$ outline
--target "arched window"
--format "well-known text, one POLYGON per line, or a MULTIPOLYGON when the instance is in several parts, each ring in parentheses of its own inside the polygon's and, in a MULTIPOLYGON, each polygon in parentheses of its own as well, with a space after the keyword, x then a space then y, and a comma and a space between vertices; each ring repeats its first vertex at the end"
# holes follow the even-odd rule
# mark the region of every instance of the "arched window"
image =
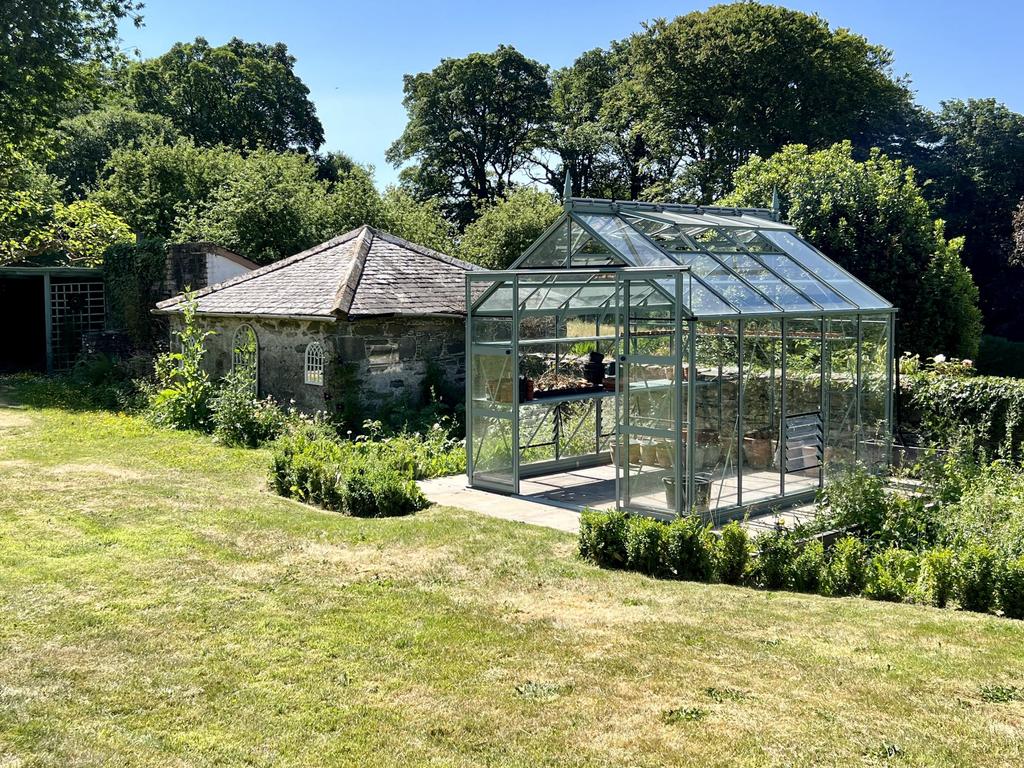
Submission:
POLYGON ((259 350, 257 337, 253 328, 246 324, 241 326, 234 332, 233 343, 232 368, 236 371, 243 371, 251 375, 251 386, 255 396, 258 392, 258 356, 259 350))
POLYGON ((320 386, 324 386, 325 353, 322 345, 318 342, 312 342, 306 347, 305 354, 305 369, 304 380, 306 384, 320 386))

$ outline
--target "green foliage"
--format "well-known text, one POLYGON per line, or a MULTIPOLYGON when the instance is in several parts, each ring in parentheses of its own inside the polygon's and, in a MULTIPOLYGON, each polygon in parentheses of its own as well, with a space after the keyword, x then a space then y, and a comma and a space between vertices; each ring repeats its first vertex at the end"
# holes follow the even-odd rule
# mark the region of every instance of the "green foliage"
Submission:
POLYGON ((912 170, 874 149, 865 161, 856 160, 849 141, 816 152, 803 145, 790 145, 768 158, 754 157, 734 174, 735 189, 723 202, 729 205, 769 206, 774 189, 780 193, 784 216, 806 239, 900 308, 901 348, 926 355, 941 353, 972 358, 977 351, 980 332, 980 314, 970 276, 959 261, 960 241, 946 241, 940 223, 935 221, 912 170))
POLYGON ((861 464, 830 478, 818 496, 818 506, 822 514, 827 516, 829 524, 837 528, 857 527, 868 535, 877 534, 884 526, 887 508, 883 479, 867 470, 861 464))
POLYGON ((956 587, 956 597, 962 609, 987 613, 993 606, 998 578, 998 558, 996 552, 986 544, 977 542, 966 545, 958 554, 958 581, 956 587))
POLYGON ((987 376, 996 376, 1020 378, 1024 378, 1024 342, 1015 342, 998 336, 982 335, 976 365, 978 373, 987 376))
POLYGON ((892 52, 844 29, 831 29, 824 18, 776 6, 745 2, 719 5, 670 20, 654 20, 639 33, 612 47, 619 76, 601 105, 611 131, 625 134, 643 149, 633 152, 631 162, 643 176, 648 195, 669 195, 707 204, 730 188, 730 174, 751 155, 769 156, 786 144, 799 142, 818 148, 852 137, 860 149, 914 137, 919 127, 910 89, 892 73, 892 52))
POLYGON ((555 221, 562 211, 550 195, 533 189, 524 187, 513 191, 507 196, 490 205, 485 205, 480 209, 478 218, 466 228, 459 242, 458 253, 463 259, 490 269, 506 269, 555 221))
POLYGON ((792 562, 791 567, 791 581, 793 589, 802 592, 814 593, 820 590, 823 571, 825 567, 825 553, 823 543, 816 538, 806 542, 792 562))
POLYGON ((273 151, 302 148, 314 151, 324 142, 323 129, 309 96, 309 90, 294 71, 295 58, 288 54, 286 44, 247 43, 235 37, 223 46, 212 47, 204 38, 198 37, 191 43, 177 43, 162 56, 131 65, 127 73, 126 88, 140 111, 164 115, 183 133, 202 145, 211 146, 220 144, 243 150, 261 146, 273 151))
POLYGON ((792 534, 784 530, 776 530, 758 537, 756 544, 758 553, 752 565, 752 578, 755 584, 766 589, 786 589, 792 587, 792 567, 798 553, 792 534))
POLYGON ((653 576, 663 575, 666 566, 667 526, 663 523, 645 516, 635 516, 627 519, 625 537, 626 568, 653 576))
POLYGON ((427 507, 428 503, 413 479, 394 468, 370 463, 350 464, 346 468, 346 473, 341 492, 343 511, 355 517, 388 517, 408 515, 427 507))
POLYGON ((1007 562, 1000 572, 997 589, 999 604, 1005 616, 1016 619, 1024 619, 1024 556, 1007 562))
POLYGON ((859 594, 864 588, 867 578, 867 569, 868 555, 866 546, 855 537, 843 537, 833 547, 822 575, 821 589, 824 594, 832 596, 845 596, 859 594))
POLYGON ((578 540, 578 552, 580 557, 605 568, 621 568, 626 566, 627 559, 626 544, 626 533, 629 518, 623 512, 586 509, 580 515, 580 530, 578 540))
POLYGON ((236 366, 221 381, 211 401, 213 432, 218 441, 230 446, 254 448, 276 439, 285 429, 286 414, 271 398, 260 400, 255 397, 255 381, 251 368, 246 366, 236 366))
POLYGON ((76 103, 91 97, 97 88, 95 65, 113 62, 119 58, 118 23, 127 19, 139 26, 142 3, 131 0, 33 0, 17 2, 5 2, 0 8, 0 111, 0 146, 9 140, 19 143, 35 140, 69 111, 76 103))
POLYGON ((678 579, 696 581, 712 581, 715 575, 715 560, 717 542, 709 527, 698 515, 688 515, 675 520, 664 529, 664 571, 678 579))
POLYGON ((531 152, 540 145, 550 109, 547 68, 505 45, 490 53, 473 53, 461 59, 447 58, 431 71, 404 76, 404 103, 409 119, 401 137, 389 149, 386 158, 397 166, 411 160, 416 162, 402 175, 422 197, 437 196, 463 225, 471 220, 474 206, 482 202, 494 202, 513 186, 513 176, 528 163, 531 152))
POLYGON ((739 584, 744 580, 750 560, 751 550, 751 543, 747 533, 737 521, 733 520, 722 528, 717 558, 718 564, 718 576, 721 581, 728 584, 739 584))
POLYGON ((240 155, 225 147, 202 148, 186 137, 168 145, 159 139, 143 139, 137 147, 120 147, 114 150, 96 190, 88 196, 123 218, 133 230, 148 238, 170 238, 174 233, 179 217, 207 203, 214 193, 244 162, 240 155))
POLYGON ((183 307, 183 326, 174 334, 178 341, 179 350, 165 353, 157 357, 155 367, 156 385, 149 397, 147 415, 155 424, 169 428, 208 431, 211 426, 211 411, 214 388, 202 364, 205 353, 205 341, 213 332, 201 330, 196 321, 196 303, 189 295, 183 307))
POLYGON ((922 552, 920 560, 920 584, 921 592, 932 605, 941 608, 945 607, 953 594, 958 580, 957 563, 954 552, 948 548, 937 548, 922 552))
POLYGON ((104 286, 108 321, 112 327, 125 330, 135 346, 144 349, 150 349, 158 339, 162 324, 155 320, 150 310, 160 298, 159 291, 165 277, 166 265, 165 243, 161 240, 156 239, 115 245, 105 251, 103 257, 104 286))
POLYGON ((169 144, 180 137, 170 120, 163 116, 138 112, 118 106, 104 106, 97 109, 63 120, 57 128, 54 155, 48 162, 46 170, 63 181, 66 199, 81 196, 96 185, 103 169, 116 149, 123 148, 138 148, 144 144, 157 143, 169 144))
POLYGON ((949 446, 969 432, 975 442, 975 447, 989 454, 1011 459, 1018 459, 1024 456, 1024 380, 981 376, 967 377, 956 377, 922 373, 906 380, 902 396, 928 435, 939 446, 949 446))
POLYGON ((864 588, 864 595, 871 599, 895 602, 909 600, 915 593, 920 571, 920 560, 913 552, 893 547, 880 552, 871 559, 868 569, 867 579, 864 588))
POLYGON ((275 492, 283 496, 337 511, 343 510, 343 450, 337 442, 309 430, 299 430, 281 438, 275 446, 270 467, 270 483, 275 492))

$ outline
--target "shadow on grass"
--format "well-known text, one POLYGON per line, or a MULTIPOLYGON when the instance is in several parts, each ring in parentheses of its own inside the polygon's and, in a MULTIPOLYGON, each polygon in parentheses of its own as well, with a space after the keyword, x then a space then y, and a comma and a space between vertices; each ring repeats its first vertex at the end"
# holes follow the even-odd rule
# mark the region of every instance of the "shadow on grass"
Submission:
POLYGON ((52 408, 69 411, 82 412, 97 411, 118 412, 127 410, 133 391, 131 383, 90 382, 77 379, 69 375, 45 375, 33 373, 0 374, 0 408, 32 407, 37 408, 52 408))

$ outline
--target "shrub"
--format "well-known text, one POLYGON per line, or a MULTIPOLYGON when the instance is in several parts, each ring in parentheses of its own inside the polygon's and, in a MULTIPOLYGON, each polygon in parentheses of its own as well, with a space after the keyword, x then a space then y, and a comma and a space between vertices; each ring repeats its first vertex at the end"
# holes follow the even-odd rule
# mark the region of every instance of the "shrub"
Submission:
POLYGON ((854 537, 844 537, 834 545, 823 573, 821 588, 824 594, 834 596, 856 595, 864 589, 867 573, 867 550, 865 545, 854 537))
POLYGON ((202 361, 205 355, 205 340, 213 332, 199 330, 195 320, 196 304, 192 297, 188 296, 184 305, 183 328, 174 334, 179 341, 180 351, 159 355, 155 363, 156 385, 150 396, 147 411, 149 417, 156 425, 179 429, 188 429, 208 431, 210 427, 211 405, 214 389, 208 375, 202 367, 202 361))
POLYGON ((743 581, 749 564, 751 549, 750 539, 746 531, 735 520, 723 527, 719 541, 718 554, 718 576, 721 581, 728 584, 738 584, 743 581))
POLYGON ((757 543, 759 551, 752 568, 753 581, 759 586, 770 589, 784 589, 791 586, 791 568, 797 553, 793 537, 788 531, 777 530, 758 538, 757 543))
POLYGON ((666 525, 654 519, 642 516, 635 516, 627 521, 625 543, 627 568, 652 576, 663 575, 665 571, 665 541, 666 525))
POLYGON ((823 511, 825 517, 833 526, 841 528, 855 527, 866 536, 875 536, 882 530, 887 516, 886 498, 883 479, 872 474, 862 465, 858 465, 838 475, 828 483, 820 493, 818 501, 820 507, 827 507, 823 511))
POLYGON ((370 465, 350 469, 343 482, 341 492, 342 506, 345 512, 356 517, 388 517, 408 515, 425 508, 428 504, 425 498, 413 479, 392 468, 381 466, 370 465))
POLYGON ((825 564, 824 545, 818 538, 807 542, 793 561, 791 569, 791 577, 792 587, 796 590, 803 592, 813 593, 818 591, 821 585, 822 573, 825 564))
POLYGON ((579 556, 604 568, 623 568, 626 563, 626 531, 628 518, 624 513, 617 511, 605 511, 586 509, 581 513, 578 543, 579 556))
POLYGON ((953 551, 947 548, 938 548, 924 552, 920 559, 920 590, 928 601, 933 605, 941 608, 945 607, 954 590, 957 578, 956 562, 954 556, 953 551))
POLYGON ((270 479, 272 487, 279 495, 318 505, 329 510, 343 511, 342 480, 344 473, 343 464, 344 456, 341 448, 336 442, 320 437, 312 437, 301 432, 281 438, 276 445, 271 461, 270 479))
POLYGON ((919 559, 913 552, 893 547, 885 550, 874 556, 869 564, 866 583, 864 589, 864 595, 871 599, 896 602, 901 602, 911 597, 915 590, 919 573, 919 559))
POLYGON ((678 579, 707 582, 713 580, 715 569, 714 555, 716 547, 715 537, 708 525, 704 524, 700 516, 690 515, 675 520, 667 526, 665 533, 665 544, 666 570, 678 579))
POLYGON ((226 375, 211 402, 213 428, 215 436, 226 445, 255 448, 275 439, 283 432, 285 424, 285 414, 272 399, 258 400, 254 397, 255 383, 251 370, 240 365, 226 375))
POLYGON ((1024 619, 1024 556, 1007 562, 1001 572, 998 584, 998 595, 1000 605, 1005 616, 1016 619, 1024 619))
POLYGON ((994 601, 997 578, 997 556, 993 549, 986 544, 979 542, 975 542, 965 547, 960 553, 958 565, 957 599, 963 609, 972 611, 985 612, 991 608, 994 601))

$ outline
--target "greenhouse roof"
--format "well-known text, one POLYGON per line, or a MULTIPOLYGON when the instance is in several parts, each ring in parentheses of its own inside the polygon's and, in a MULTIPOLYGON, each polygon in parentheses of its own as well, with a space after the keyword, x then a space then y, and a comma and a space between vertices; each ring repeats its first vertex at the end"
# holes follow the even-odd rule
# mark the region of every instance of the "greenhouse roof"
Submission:
MULTIPOLYGON (((789 314, 812 315, 867 311, 893 311, 893 305, 803 240, 792 227, 779 221, 768 209, 708 207, 571 198, 565 204, 565 212, 510 268, 519 271, 568 272, 623 267, 663 268, 688 272, 684 303, 691 317, 789 314)), ((610 281, 579 275, 586 287, 566 294, 578 304, 584 296, 591 307, 600 304, 602 290, 606 301, 612 301, 610 281)), ((480 299, 486 304, 494 303, 493 291, 480 299)), ((662 286, 666 300, 673 295, 666 281, 662 286)), ((570 287, 564 278, 555 280, 566 288, 570 287)))

